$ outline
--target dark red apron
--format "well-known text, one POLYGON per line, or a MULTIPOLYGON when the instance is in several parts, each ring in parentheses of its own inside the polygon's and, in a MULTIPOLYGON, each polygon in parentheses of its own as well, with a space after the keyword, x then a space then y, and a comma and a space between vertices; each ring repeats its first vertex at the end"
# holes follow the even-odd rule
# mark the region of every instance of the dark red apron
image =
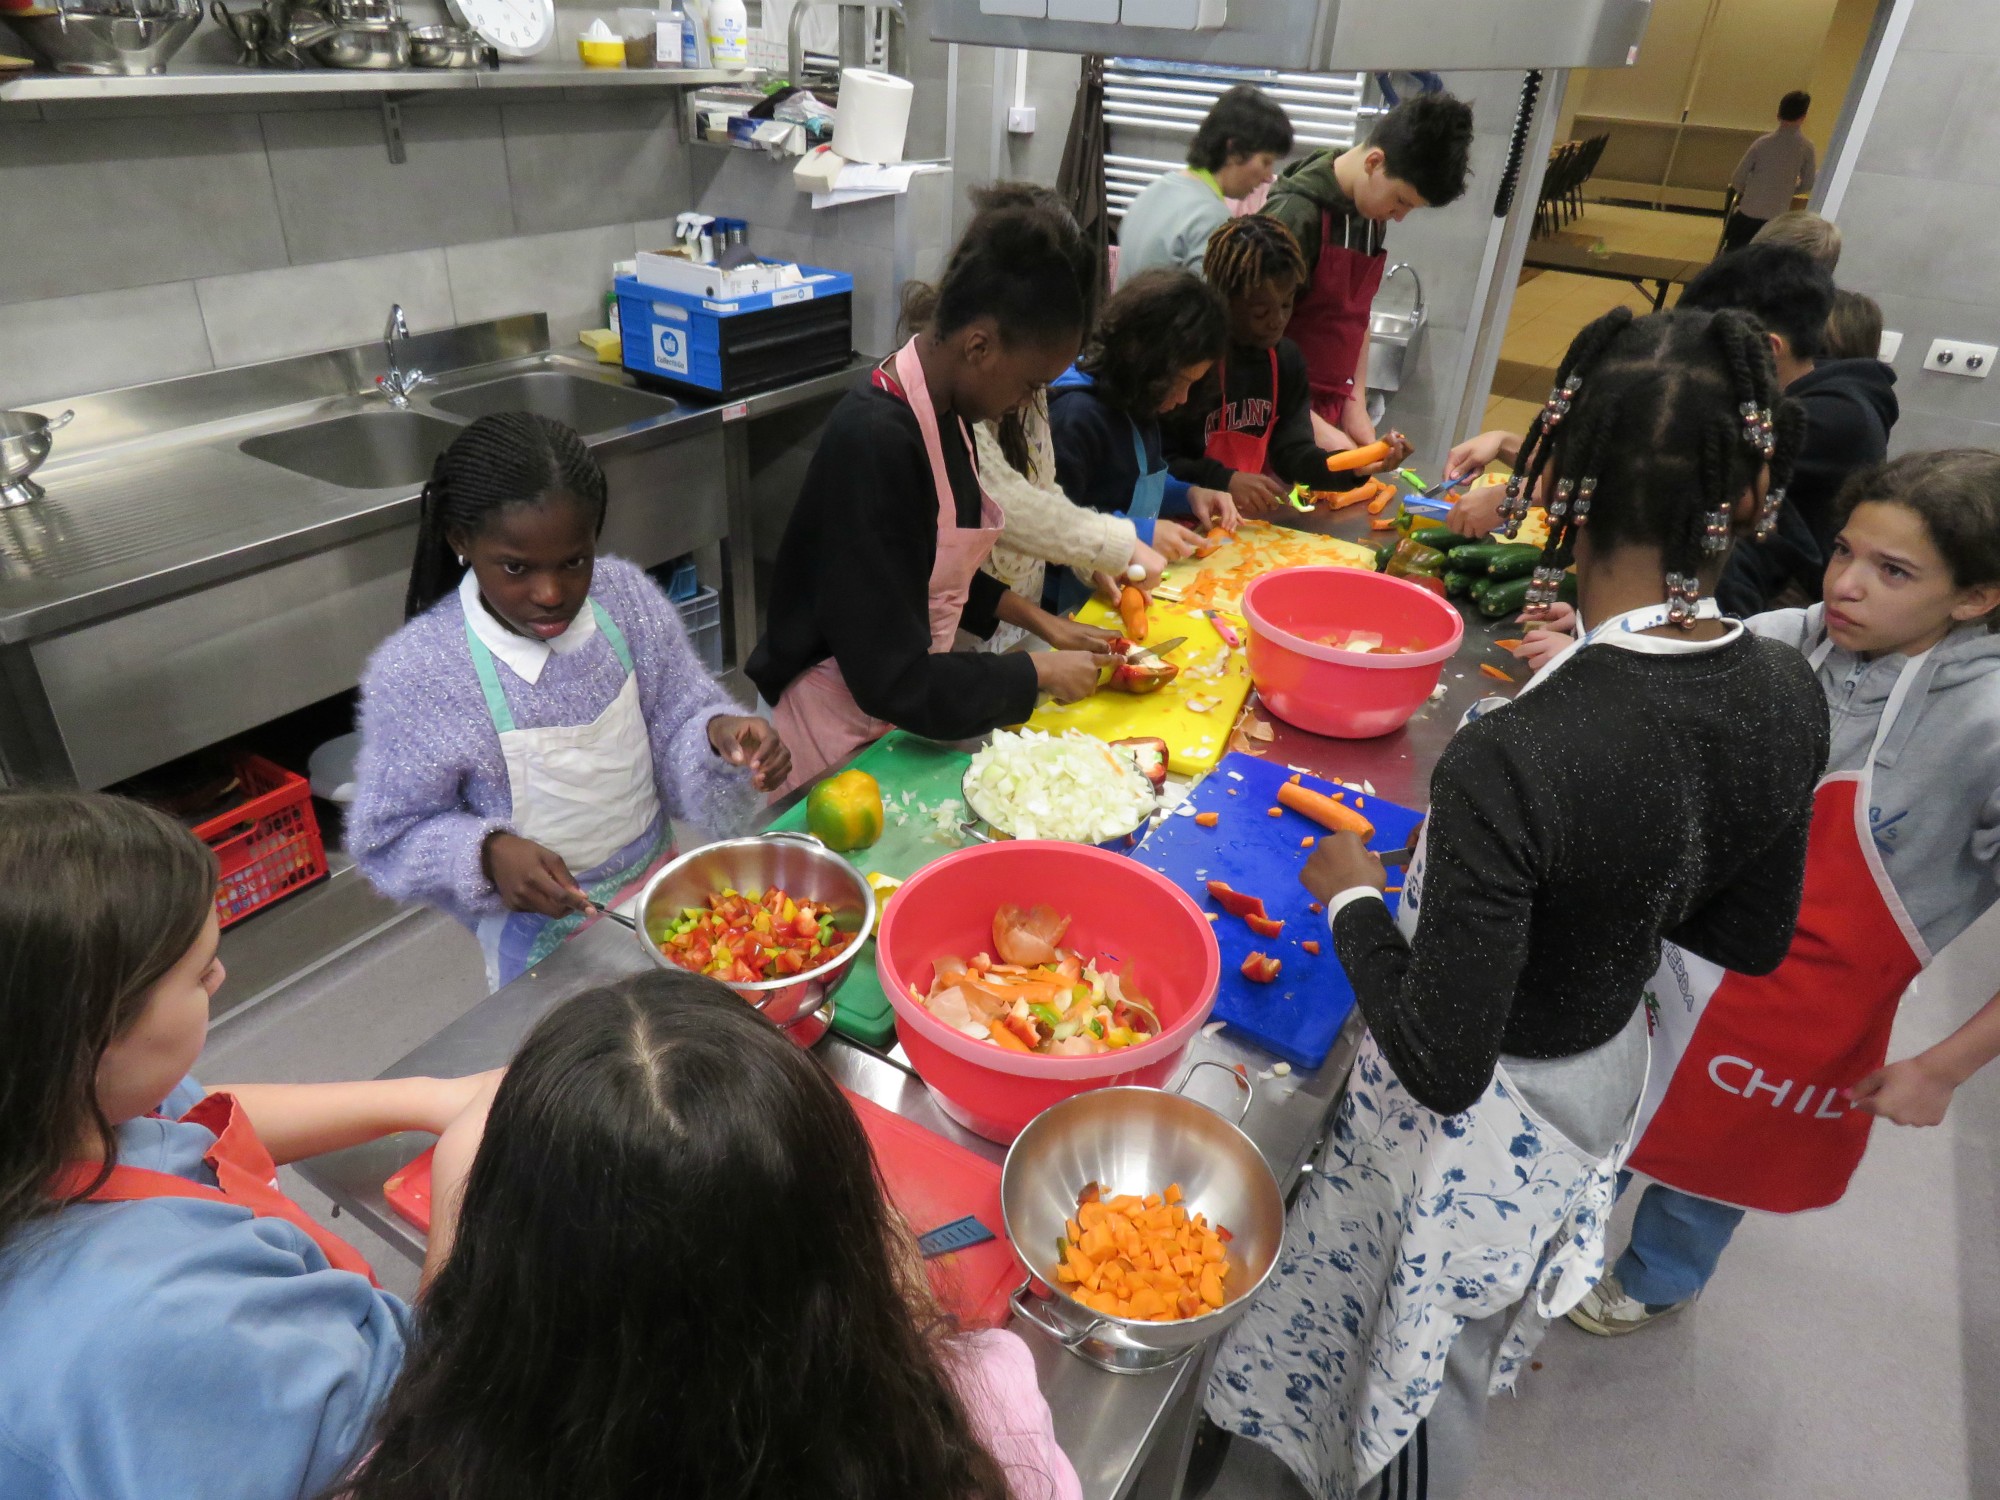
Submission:
MULTIPOLYGON (((1365 241, 1375 238, 1372 225, 1365 231, 1362 249, 1333 243, 1331 211, 1322 210, 1321 249, 1305 292, 1296 305, 1286 333, 1301 349, 1307 361, 1313 411, 1337 426, 1355 383, 1355 374, 1368 345, 1371 306, 1384 274, 1387 257, 1379 247, 1370 252, 1365 241)), ((1344 216, 1342 224, 1350 230, 1356 219, 1344 216)))
MULTIPOLYGON (((314 1240, 334 1268, 359 1274, 379 1286, 367 1260, 347 1242, 320 1225, 277 1187, 275 1164, 238 1101, 227 1093, 209 1095, 181 1117, 181 1123, 201 1126, 216 1135, 215 1145, 204 1155, 204 1162, 216 1173, 218 1188, 211 1188, 170 1173, 114 1164, 106 1181, 77 1201, 120 1202, 159 1198, 183 1198, 230 1203, 248 1209, 254 1216, 284 1219, 314 1240)), ((61 1167, 51 1186, 52 1195, 63 1198, 83 1190, 99 1172, 96 1163, 76 1162, 61 1167)))
POLYGON ((1237 472, 1264 474, 1267 468, 1270 437, 1276 423, 1278 386, 1278 359, 1274 348, 1269 355, 1270 395, 1266 417, 1260 431, 1253 433, 1232 430, 1226 354, 1217 367, 1221 404, 1216 415, 1219 430, 1207 435, 1203 455, 1237 472))

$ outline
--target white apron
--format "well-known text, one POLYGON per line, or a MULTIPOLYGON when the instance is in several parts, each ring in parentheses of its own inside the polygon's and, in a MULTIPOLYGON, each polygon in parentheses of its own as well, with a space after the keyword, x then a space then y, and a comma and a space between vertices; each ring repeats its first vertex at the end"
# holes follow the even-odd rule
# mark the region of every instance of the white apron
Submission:
MULTIPOLYGON (((1575 1306, 1604 1273, 1606 1227, 1632 1131, 1610 1155, 1596 1156, 1571 1142, 1523 1100, 1501 1065, 1480 1100, 1461 1114, 1441 1117, 1408 1094, 1371 1035, 1365 1035, 1320 1165, 1295 1204, 1277 1265, 1249 1312, 1230 1330, 1210 1375, 1205 1404, 1213 1421, 1276 1452, 1315 1496, 1346 1500, 1401 1452, 1438 1398, 1446 1359, 1462 1326, 1520 1304, 1495 1370, 1492 1391, 1507 1391, 1551 1320, 1575 1306)), ((1520 691, 1532 691, 1587 643, 1648 651, 1643 632, 1668 623, 1662 604, 1607 620, 1549 661, 1520 691)), ((1396 925, 1408 941, 1416 936, 1427 857, 1427 825, 1406 872, 1396 925)), ((1467 713, 1467 721, 1511 701, 1489 698, 1467 713)))
MULTIPOLYGON (((625 670, 624 682, 610 704, 588 725, 518 728, 501 684, 495 659, 467 618, 466 639, 507 768, 512 809, 509 831, 558 853, 591 899, 610 905, 659 859, 669 832, 658 801, 651 747, 628 643, 607 611, 591 599, 594 620, 625 670)), ((580 912, 557 920, 532 913, 504 912, 481 919, 476 930, 486 962, 489 987, 495 990, 547 955, 586 919, 580 912)))

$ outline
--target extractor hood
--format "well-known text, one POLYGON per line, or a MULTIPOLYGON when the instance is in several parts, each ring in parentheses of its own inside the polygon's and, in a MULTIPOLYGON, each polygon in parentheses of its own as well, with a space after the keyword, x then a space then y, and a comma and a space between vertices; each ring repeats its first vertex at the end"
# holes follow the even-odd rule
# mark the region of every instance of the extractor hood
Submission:
POLYGON ((1653 0, 933 0, 932 29, 934 40, 1197 63, 1316 70, 1424 69, 1428 70, 1623 67, 1634 63, 1653 0))

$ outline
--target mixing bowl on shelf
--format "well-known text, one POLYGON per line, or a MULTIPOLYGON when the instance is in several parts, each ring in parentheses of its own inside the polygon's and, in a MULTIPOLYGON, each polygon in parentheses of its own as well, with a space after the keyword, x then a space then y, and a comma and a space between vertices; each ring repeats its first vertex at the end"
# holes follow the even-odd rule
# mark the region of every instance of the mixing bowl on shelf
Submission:
POLYGON ((809 1048, 823 1036, 832 1020, 832 998, 846 978, 874 928, 878 909, 874 892, 857 868, 809 834, 777 832, 713 843, 680 856, 657 872, 646 884, 637 902, 638 941, 656 965, 679 968, 647 933, 655 918, 675 916, 685 908, 706 906, 710 893, 724 889, 758 893, 777 886, 795 899, 830 906, 836 928, 852 939, 833 959, 797 975, 755 982, 729 983, 729 987, 780 1027, 792 1041, 809 1048))
POLYGON ((1368 738, 1390 733, 1408 721, 1431 695, 1464 634, 1464 619, 1449 601, 1402 579, 1348 567, 1306 567, 1279 570, 1260 576, 1245 589, 1241 600, 1249 630, 1248 665, 1260 699, 1280 719, 1308 732, 1340 738, 1368 738), (1349 651, 1323 642, 1325 637, 1370 630, 1400 651, 1349 651))
MULTIPOLYGON (((1176 1363, 1240 1316, 1275 1264, 1284 1234, 1284 1206, 1278 1184, 1262 1153, 1237 1124, 1183 1094, 1153 1088, 1117 1087, 1083 1093, 1049 1107, 1022 1130, 1007 1154, 1001 1182, 1002 1218, 1010 1240, 1030 1274, 1013 1299, 1014 1308, 1081 1358, 1117 1373, 1140 1373, 1176 1363), (1153 1194, 1177 1184, 1187 1209, 1230 1231, 1223 1306, 1190 1318, 1161 1322, 1110 1315, 1079 1303, 1054 1275, 1054 1250, 1078 1209, 1078 1194, 1094 1181, 1106 1196, 1153 1194)), ((1217 1061, 1194 1066, 1218 1068, 1248 1091, 1249 1082, 1217 1061)))
POLYGON ((877 938, 877 972, 896 1015, 898 1038, 912 1066, 947 1115, 978 1135, 1005 1144, 1046 1107, 1079 1092, 1120 1084, 1160 1085, 1173 1075, 1214 1003, 1221 966, 1216 940, 1199 907, 1169 879, 1131 860, 1090 846, 1042 841, 1008 841, 960 850, 921 869, 902 884, 883 915, 877 938), (1119 1050, 1088 1056, 1052 1056, 1013 1051, 967 1035, 932 1014, 919 997, 930 993, 937 957, 991 952, 994 910, 1007 902, 1025 906, 1045 903, 1072 920, 1061 945, 1087 958, 1113 959, 1154 1007, 1163 1029, 1157 1037, 1119 1050))
POLYGON ((5 11, 4 20, 59 73, 96 75, 158 75, 199 27, 203 13, 201 0, 41 0, 32 9, 5 11))

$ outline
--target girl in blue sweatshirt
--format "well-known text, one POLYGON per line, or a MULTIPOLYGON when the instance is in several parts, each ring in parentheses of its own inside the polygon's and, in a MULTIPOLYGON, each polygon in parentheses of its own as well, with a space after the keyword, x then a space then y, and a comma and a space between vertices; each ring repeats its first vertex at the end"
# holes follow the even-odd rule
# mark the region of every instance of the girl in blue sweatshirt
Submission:
MULTIPOLYGON (((1226 346, 1227 314, 1219 297, 1193 273, 1162 268, 1142 273, 1124 285, 1107 303, 1089 344, 1078 361, 1049 387, 1049 414, 1059 487, 1077 504, 1131 519, 1139 540, 1174 558, 1193 552, 1196 539, 1174 517, 1188 517, 1199 533, 1217 525, 1233 531, 1241 519, 1229 495, 1185 483, 1169 474, 1162 443, 1160 415, 1182 404, 1226 346)), ((1065 579, 1051 608, 1072 609, 1084 598, 1080 583, 1065 579)))

